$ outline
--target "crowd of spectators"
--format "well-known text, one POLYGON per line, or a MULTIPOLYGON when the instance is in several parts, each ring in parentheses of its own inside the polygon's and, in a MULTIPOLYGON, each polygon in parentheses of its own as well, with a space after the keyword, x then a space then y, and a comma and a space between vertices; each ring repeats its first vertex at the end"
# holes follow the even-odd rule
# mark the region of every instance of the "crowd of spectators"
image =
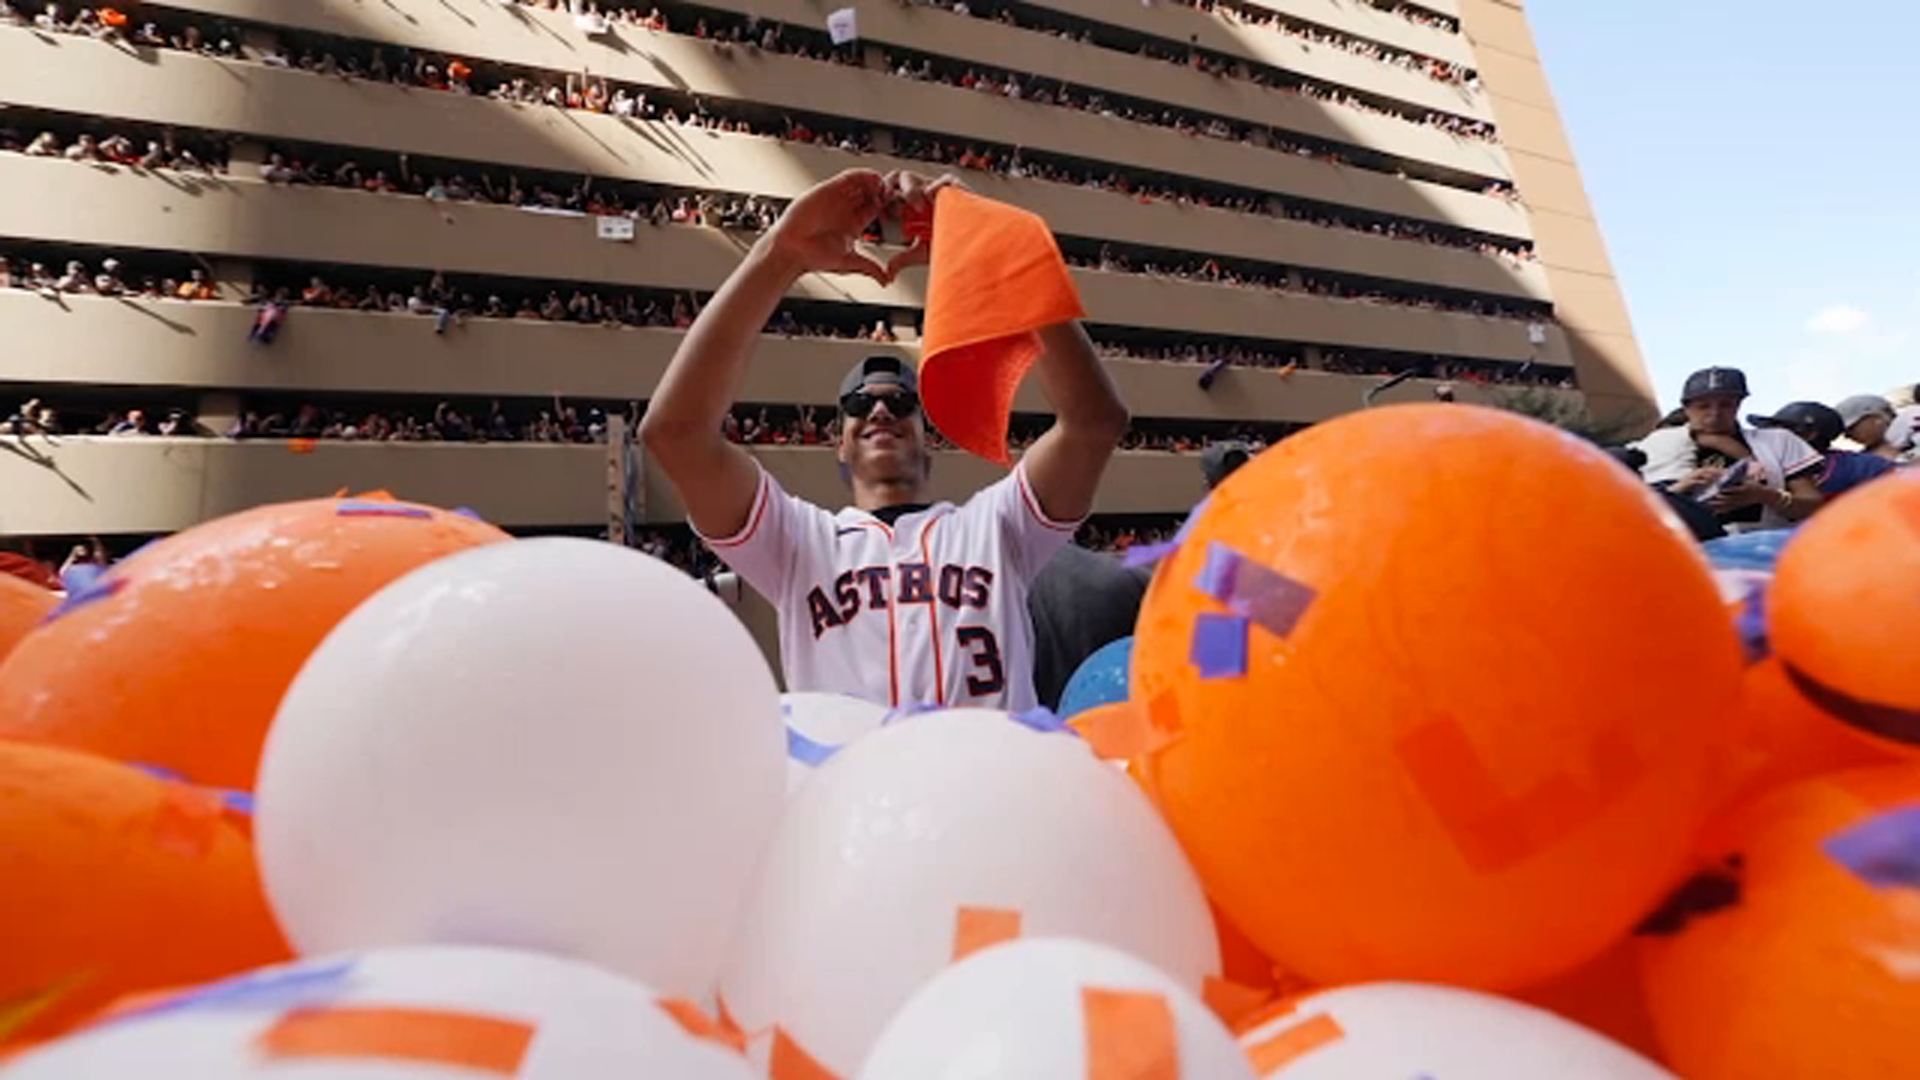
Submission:
POLYGON ((1169 542, 1177 532, 1184 519, 1184 515, 1162 515, 1149 517, 1130 517, 1104 522, 1098 519, 1091 519, 1080 527, 1074 540, 1078 545, 1092 551, 1121 554, 1136 546, 1149 546, 1169 542))
MULTIPOLYGON (((362 77, 433 89, 571 108, 825 146, 859 154, 873 148, 873 132, 868 126, 833 118, 768 117, 760 110, 716 103, 694 95, 619 86, 586 73, 564 75, 403 50, 329 38, 316 46, 298 48, 282 43, 262 61, 342 77, 362 77)), ((1412 221, 1404 222, 1178 178, 1126 175, 1065 160, 1047 161, 1019 149, 970 146, 932 136, 917 137, 898 131, 895 152, 925 160, 1092 187, 1145 198, 1271 214, 1385 235, 1529 257, 1528 245, 1412 221)), ((192 40, 201 51, 224 56, 235 35, 217 26, 203 33, 169 32, 149 23, 138 32, 172 47, 192 40)), ((749 39, 746 22, 730 27, 724 37, 699 16, 685 30, 729 47, 733 38, 749 39)), ((644 28, 661 24, 675 31, 673 19, 653 11, 643 16, 636 7, 616 10, 644 28)), ((1325 156, 1326 150, 1282 137, 1289 152, 1325 156)), ((751 21, 780 39, 799 30, 751 21)), ((1496 183, 1487 190, 1511 195, 1510 188, 1496 183)), ((1231 130, 1217 123, 1210 130, 1231 130)))
MULTIPOLYGON (((1363 111, 1442 128, 1464 137, 1493 140, 1497 137, 1492 125, 1449 113, 1397 105, 1391 107, 1367 102, 1336 86, 1274 67, 1188 45, 1152 39, 1136 44, 1124 44, 1118 35, 1097 35, 1085 23, 1074 27, 1040 20, 1026 10, 1000 0, 906 0, 911 3, 989 19, 1009 25, 1190 67, 1213 75, 1238 79, 1363 111)), ((1369 40, 1291 20, 1250 4, 1231 4, 1210 0, 1173 0, 1184 6, 1212 13, 1238 25, 1260 27, 1428 77, 1471 93, 1481 87, 1473 71, 1455 64, 1393 48, 1369 40)), ((1414 10, 1400 4, 1397 13, 1416 21, 1414 10)), ((1442 22, 1435 16, 1426 25, 1442 22)))
POLYGON ((179 274, 167 270, 156 273, 135 272, 113 256, 103 259, 95 271, 82 261, 69 259, 62 265, 23 258, 16 260, 0 252, 0 289, 21 289, 35 292, 49 299, 56 299, 63 295, 84 295, 189 301, 209 301, 220 299, 217 287, 204 267, 194 266, 179 274))
MULTIPOLYGON (((323 186, 376 193, 411 195, 437 201, 478 202, 552 213, 628 217, 658 226, 680 224, 756 232, 770 228, 785 205, 780 199, 705 191, 669 191, 637 182, 533 173, 474 164, 432 161, 415 164, 408 154, 388 155, 295 144, 272 144, 258 170, 261 178, 272 184, 323 186)), ((1450 297, 1412 287, 1364 284, 1324 274, 1305 275, 1296 286, 1283 268, 1178 252, 1136 258, 1103 243, 1095 256, 1089 243, 1065 245, 1069 262, 1087 269, 1166 276, 1236 286, 1247 286, 1536 321, 1548 318, 1543 310, 1479 297, 1450 297)), ((116 124, 102 135, 84 131, 70 137, 49 127, 28 140, 19 126, 0 127, 0 150, 85 161, 106 161, 140 168, 173 167, 225 172, 234 138, 217 133, 144 130, 133 124, 116 124), (134 152, 144 142, 146 153, 134 152)))

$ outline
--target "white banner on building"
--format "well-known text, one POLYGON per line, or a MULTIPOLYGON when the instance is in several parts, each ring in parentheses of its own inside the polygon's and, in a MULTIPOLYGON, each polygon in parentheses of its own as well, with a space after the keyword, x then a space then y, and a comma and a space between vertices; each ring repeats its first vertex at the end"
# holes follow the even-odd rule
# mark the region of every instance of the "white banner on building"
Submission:
POLYGON ((1528 330, 1529 342, 1534 345, 1544 345, 1549 337, 1546 324, 1536 322, 1529 325, 1528 330))
POLYGON ((596 230, 598 239, 607 241, 630 242, 636 238, 635 222, 632 218, 621 216, 597 216, 596 221, 596 230))
POLYGON ((826 24, 832 43, 836 45, 843 45, 858 39, 857 15, 854 8, 848 7, 831 12, 827 17, 826 24))

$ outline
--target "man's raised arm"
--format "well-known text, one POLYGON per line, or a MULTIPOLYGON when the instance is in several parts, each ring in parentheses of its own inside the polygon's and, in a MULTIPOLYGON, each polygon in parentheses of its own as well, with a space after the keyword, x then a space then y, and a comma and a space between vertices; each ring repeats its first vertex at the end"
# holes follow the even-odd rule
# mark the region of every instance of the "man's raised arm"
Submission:
POLYGON ((1054 521, 1077 522, 1091 511, 1101 476, 1129 422, 1129 412, 1082 326, 1075 320, 1043 328, 1039 333, 1045 352, 1036 365, 1042 388, 1056 414, 1056 422, 1021 459, 1029 484, 1044 513, 1054 521))
POLYGON ((880 215, 886 203, 885 180, 878 172, 852 169, 818 185, 797 199, 769 232, 760 238, 692 325, 659 384, 640 425, 639 437, 675 486, 698 533, 712 537, 729 537, 745 527, 758 485, 759 469, 750 455, 724 438, 721 425, 736 399, 756 341, 785 294, 805 272, 863 273, 884 284, 891 278, 886 269, 853 248, 863 228, 880 215))

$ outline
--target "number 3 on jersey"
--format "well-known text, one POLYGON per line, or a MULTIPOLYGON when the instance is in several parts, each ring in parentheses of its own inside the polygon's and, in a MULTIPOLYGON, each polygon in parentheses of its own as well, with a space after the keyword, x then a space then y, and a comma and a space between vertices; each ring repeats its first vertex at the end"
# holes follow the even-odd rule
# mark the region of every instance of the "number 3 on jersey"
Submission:
POLYGON ((955 638, 961 647, 969 652, 975 671, 967 676, 967 690, 971 697, 999 695, 1006 687, 1005 672, 998 642, 990 628, 969 626, 958 628, 955 638))

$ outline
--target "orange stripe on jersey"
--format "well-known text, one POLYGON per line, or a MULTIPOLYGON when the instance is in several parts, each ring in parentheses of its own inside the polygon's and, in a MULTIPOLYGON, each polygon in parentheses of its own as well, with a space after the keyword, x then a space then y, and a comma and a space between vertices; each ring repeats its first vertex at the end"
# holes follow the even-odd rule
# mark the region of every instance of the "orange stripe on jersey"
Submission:
POLYGON ((751 510, 748 521, 744 528, 734 536, 726 539, 705 541, 709 548, 730 548, 740 546, 752 538, 757 531, 765 515, 765 511, 770 500, 772 485, 771 478, 762 471, 754 505, 751 510))
MULTIPOLYGON (((925 524, 921 532, 921 547, 924 563, 928 568, 928 586, 930 590, 927 605, 930 624, 930 632, 935 674, 936 703, 945 706, 942 648, 938 619, 938 582, 934 575, 934 570, 930 553, 930 537, 934 527, 941 520, 936 516, 925 524)), ((896 582, 896 597, 900 594, 896 582)))
POLYGON ((1077 532, 1077 525, 1059 523, 1048 516, 1039 505, 1026 474, 1024 467, 1016 467, 1016 484, 1022 497, 1023 502, 1033 517, 1044 527, 1057 532, 1077 532))

